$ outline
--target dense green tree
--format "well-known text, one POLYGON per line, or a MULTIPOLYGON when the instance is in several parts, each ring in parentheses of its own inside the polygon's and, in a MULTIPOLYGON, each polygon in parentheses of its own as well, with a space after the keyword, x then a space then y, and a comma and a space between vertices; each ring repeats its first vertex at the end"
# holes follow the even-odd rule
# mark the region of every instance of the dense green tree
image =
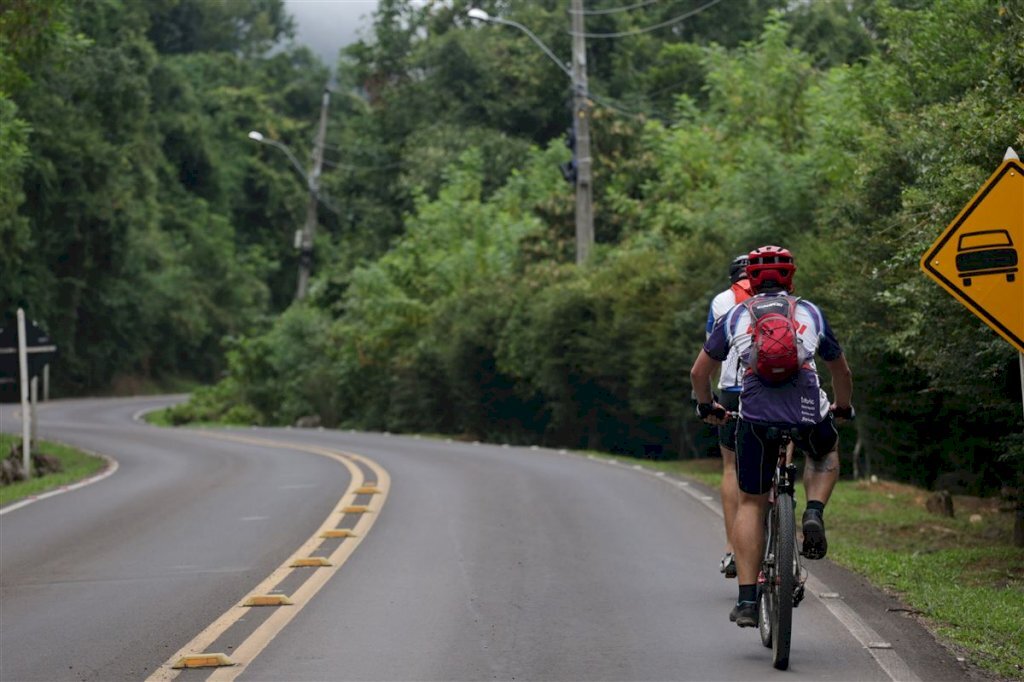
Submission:
POLYGON ((257 125, 295 141, 305 137, 315 120, 315 107, 328 72, 304 50, 290 50, 266 58, 259 55, 291 26, 279 0, 256 3, 139 3, 112 0, 86 3, 11 3, 0 10, 0 146, 4 151, 0 160, 0 230, 5 246, 0 252, 0 308, 5 315, 20 307, 49 329, 62 351, 54 376, 58 389, 78 391, 103 387, 118 375, 177 373, 211 379, 222 362, 221 339, 253 329, 267 309, 270 290, 282 308, 294 292, 294 262, 289 238, 304 209, 304 184, 280 157, 260 160, 263 150, 244 136, 257 125), (172 35, 187 17, 191 44, 158 52, 150 36, 172 35))
POLYGON ((210 2, 206 0, 143 0, 151 21, 146 35, 160 53, 227 52, 249 55, 260 54, 283 39, 292 36, 295 22, 287 15, 283 0, 227 0, 220 2, 210 2))

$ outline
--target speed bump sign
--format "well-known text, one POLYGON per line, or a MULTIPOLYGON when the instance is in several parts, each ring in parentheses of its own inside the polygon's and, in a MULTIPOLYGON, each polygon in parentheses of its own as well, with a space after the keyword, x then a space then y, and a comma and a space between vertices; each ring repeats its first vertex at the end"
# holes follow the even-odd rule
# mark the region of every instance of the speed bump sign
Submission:
POLYGON ((921 270, 1015 347, 1019 353, 1024 353, 1024 273, 1019 272, 1024 254, 1024 166, 1010 149, 1005 160, 926 252, 921 261, 921 270))

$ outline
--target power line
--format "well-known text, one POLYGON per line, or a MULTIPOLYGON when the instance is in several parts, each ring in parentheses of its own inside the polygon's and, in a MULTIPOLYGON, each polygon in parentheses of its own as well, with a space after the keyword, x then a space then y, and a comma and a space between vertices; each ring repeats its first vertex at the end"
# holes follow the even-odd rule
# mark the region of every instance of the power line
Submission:
MULTIPOLYGON (((579 13, 586 16, 603 15, 613 14, 640 8, 659 2, 661 0, 645 0, 631 5, 606 9, 590 10, 583 10, 579 13)), ((569 13, 576 13, 570 9, 569 13)))
POLYGON ((671 117, 657 110, 653 109, 646 111, 629 110, 591 91, 587 91, 586 96, 604 107, 625 115, 630 116, 635 118, 648 117, 654 118, 664 123, 672 123, 671 117))
POLYGON ((610 33, 593 33, 585 32, 577 34, 570 31, 570 35, 578 35, 588 38, 617 38, 643 34, 673 25, 702 12, 719 3, 722 0, 711 0, 711 1, 691 11, 664 22, 643 28, 634 30, 610 33))
POLYGON ((364 170, 368 171, 377 170, 386 170, 400 167, 404 165, 404 161, 399 161, 391 163, 378 165, 364 165, 350 164, 342 162, 335 162, 324 159, 323 163, 331 167, 340 169, 360 171, 364 170))

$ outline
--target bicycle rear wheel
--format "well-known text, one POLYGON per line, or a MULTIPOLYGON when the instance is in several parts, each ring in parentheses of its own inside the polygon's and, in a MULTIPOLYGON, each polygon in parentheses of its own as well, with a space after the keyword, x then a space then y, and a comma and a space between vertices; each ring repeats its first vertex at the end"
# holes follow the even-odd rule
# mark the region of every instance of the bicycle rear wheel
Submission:
POLYGON ((780 493, 775 501, 772 512, 775 518, 774 537, 775 550, 774 573, 774 588, 772 633, 773 665, 776 669, 783 670, 788 668, 791 641, 793 598, 795 579, 793 571, 795 542, 795 521, 793 500, 791 493, 780 493))

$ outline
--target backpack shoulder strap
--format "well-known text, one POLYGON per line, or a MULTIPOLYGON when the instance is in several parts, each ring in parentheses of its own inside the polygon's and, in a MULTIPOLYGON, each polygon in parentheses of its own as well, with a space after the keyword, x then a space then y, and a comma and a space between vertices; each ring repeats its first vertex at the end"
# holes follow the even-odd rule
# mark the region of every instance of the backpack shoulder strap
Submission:
POLYGON ((736 303, 740 303, 752 297, 752 292, 750 288, 749 280, 741 280, 732 284, 731 287, 736 303))
POLYGON ((799 302, 802 298, 789 295, 787 295, 787 300, 789 303, 789 315, 792 320, 796 321, 796 314, 799 302))

